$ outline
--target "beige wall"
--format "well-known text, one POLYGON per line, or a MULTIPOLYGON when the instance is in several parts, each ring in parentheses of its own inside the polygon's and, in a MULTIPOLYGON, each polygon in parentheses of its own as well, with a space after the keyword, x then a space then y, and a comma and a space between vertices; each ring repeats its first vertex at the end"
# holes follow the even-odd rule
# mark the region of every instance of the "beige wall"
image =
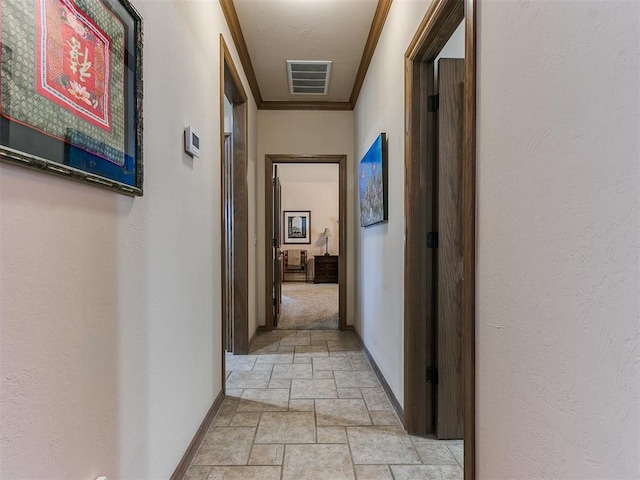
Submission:
POLYGON ((640 2, 556 2, 483 0, 479 5, 479 31, 477 299, 477 453, 479 478, 640 479, 640 342, 640 44, 640 2))
MULTIPOLYGON (((298 248, 307 250, 309 257, 324 254, 326 241, 323 235, 325 228, 329 228, 332 234, 328 241, 328 250, 331 255, 339 255, 339 167, 334 164, 280 164, 278 168, 282 186, 282 211, 308 210, 311 214, 310 219, 311 228, 310 233, 311 244, 283 244, 282 249, 298 248)), ((282 229, 286 229, 284 223, 282 229)))
MULTIPOLYGON (((403 303, 404 281, 404 232, 405 228, 404 195, 404 53, 428 6, 430 1, 400 1, 393 2, 355 110, 355 125, 354 148, 356 163, 363 156, 381 131, 387 133, 388 142, 389 202, 389 222, 364 228, 360 228, 359 209, 354 215, 356 230, 356 287, 354 324, 400 403, 403 401, 403 351, 404 310, 403 303)), ((357 192, 354 192, 354 200, 357 206, 357 192)))
MULTIPOLYGON (((477 385, 476 409, 477 419, 476 457, 479 479, 639 479, 638 452, 640 448, 640 375, 638 364, 640 329, 640 135, 640 60, 638 54, 640 31, 640 5, 636 2, 557 2, 484 0, 478 3, 478 200, 476 349, 477 385)), ((358 273, 356 326, 398 398, 402 399, 402 264, 404 252, 403 115, 403 54, 428 2, 397 1, 393 4, 355 112, 355 158, 361 157, 378 133, 385 130, 389 138, 389 223, 359 231, 357 247, 358 273)))
MULTIPOLYGON (((265 248, 264 175, 264 158, 266 154, 346 154, 349 167, 347 178, 347 219, 345 219, 348 247, 346 252, 348 269, 347 312, 347 322, 352 323, 353 313, 354 283, 354 237, 356 226, 353 222, 355 209, 354 184, 355 186, 353 151, 353 112, 287 111, 258 111, 258 155, 259 163, 256 180, 257 207, 258 257, 257 266, 258 318, 260 323, 264 325, 265 318, 264 301, 265 281, 264 277, 265 265, 264 252, 265 248)), ((334 236, 334 242, 338 240, 334 236)))
MULTIPOLYGON (((0 164, 0 339, 2 455, 0 477, 10 479, 93 479, 102 474, 111 479, 168 479, 221 388, 220 253, 220 182, 218 32, 222 32, 234 51, 218 2, 135 0, 144 20, 144 140, 145 196, 135 199, 9 165, 0 164), (192 160, 182 152, 182 131, 190 123, 201 133, 201 158, 192 160)), ((249 174, 255 173, 256 109, 251 102, 250 117, 249 174)))

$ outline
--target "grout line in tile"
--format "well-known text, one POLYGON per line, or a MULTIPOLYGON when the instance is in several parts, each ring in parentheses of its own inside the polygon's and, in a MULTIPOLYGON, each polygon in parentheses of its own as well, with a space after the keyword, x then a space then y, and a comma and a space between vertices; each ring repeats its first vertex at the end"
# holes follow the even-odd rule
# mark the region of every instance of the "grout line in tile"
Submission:
POLYGON ((460 463, 457 456, 454 453, 449 446, 449 444, 445 442, 445 444, 447 448, 456 461, 459 466, 464 469, 464 466, 461 464, 460 463))
POLYGON ((391 467, 392 465, 393 464, 389 464, 387 465, 389 470, 391 474, 392 480, 396 480, 396 478, 391 467))
POLYGON ((348 427, 345 427, 345 435, 347 438, 347 447, 348 449, 354 475, 354 479, 357 479, 357 475, 356 471, 355 464, 351 447, 351 445, 348 432, 348 427))
POLYGON ((315 442, 317 445, 318 441, 318 435, 317 428, 318 430, 317 419, 317 415, 315 403, 315 398, 313 401, 314 408, 313 408, 315 436, 315 442))

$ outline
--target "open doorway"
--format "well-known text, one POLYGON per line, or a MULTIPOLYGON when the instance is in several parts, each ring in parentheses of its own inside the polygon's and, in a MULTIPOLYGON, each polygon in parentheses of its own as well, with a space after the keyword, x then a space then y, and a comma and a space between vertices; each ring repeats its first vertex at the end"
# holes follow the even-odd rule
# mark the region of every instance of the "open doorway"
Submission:
POLYGON ((462 438, 464 443, 464 474, 466 479, 474 478, 475 420, 474 411, 475 295, 475 16, 473 0, 436 0, 427 12, 406 53, 406 125, 405 158, 407 185, 404 201, 413 208, 406 210, 406 249, 412 252, 411 261, 405 260, 405 394, 404 402, 405 426, 410 433, 434 435, 438 438, 462 438), (463 59, 440 60, 441 54, 456 31, 464 32, 463 59))
POLYGON ((274 263, 274 278, 281 282, 274 282, 274 327, 281 330, 337 330, 339 326, 339 266, 340 252, 338 239, 340 231, 339 216, 339 165, 330 163, 276 163, 273 168, 274 198, 273 219, 277 257, 274 263))
POLYGON ((222 306, 223 378, 225 378, 225 352, 231 352, 236 355, 248 354, 249 347, 248 322, 248 217, 247 182, 247 98, 238 73, 222 35, 220 35, 220 130, 221 152, 221 215, 222 219, 221 232, 221 260, 222 306))
POLYGON ((265 155, 265 226, 267 242, 265 276, 266 326, 267 332, 277 328, 310 329, 335 329, 346 330, 346 223, 346 155, 265 155), (337 190, 331 193, 333 181, 317 182, 315 193, 299 191, 302 186, 292 185, 291 191, 282 196, 283 185, 280 172, 291 178, 303 174, 305 165, 309 167, 317 166, 315 176, 321 175, 328 180, 337 179, 337 190))

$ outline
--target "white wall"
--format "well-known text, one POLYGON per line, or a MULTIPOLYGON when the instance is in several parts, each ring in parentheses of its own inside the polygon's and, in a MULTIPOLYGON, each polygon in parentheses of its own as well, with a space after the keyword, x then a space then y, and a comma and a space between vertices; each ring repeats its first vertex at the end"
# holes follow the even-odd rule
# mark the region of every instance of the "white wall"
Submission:
POLYGON ((294 248, 307 249, 309 258, 315 255, 321 255, 325 253, 326 241, 323 235, 325 228, 329 228, 332 234, 328 241, 328 250, 331 255, 339 255, 339 167, 335 164, 279 164, 278 169, 282 186, 281 193, 282 211, 288 211, 307 210, 311 212, 310 219, 311 228, 310 233, 311 244, 291 245, 283 244, 282 249, 294 248))
POLYGON ((479 4, 478 194, 477 297, 477 445, 478 471, 480 479, 640 479, 640 260, 640 56, 640 2, 558 2, 482 0, 479 4))
MULTIPOLYGON (((234 51, 218 2, 133 0, 144 19, 144 140, 145 196, 133 198, 0 163, 0 341, 2 450, 0 477, 10 479, 92 479, 105 474, 111 479, 168 479, 221 388, 220 258, 219 31, 234 51), (201 158, 192 160, 183 153, 182 131, 190 123, 201 133, 201 158)), ((250 173, 255 171, 255 106, 251 103, 250 173)))
MULTIPOLYGON (((640 477, 640 372, 638 359, 640 332, 640 67, 639 62, 640 4, 636 2, 557 2, 484 0, 479 4, 477 326, 477 457, 479 479, 634 479, 640 477)), ((426 3, 394 2, 355 112, 355 157, 359 159, 379 132, 386 131, 389 138, 389 223, 360 231, 358 238, 358 298, 356 326, 398 398, 402 401, 402 264, 404 239, 403 170, 403 53, 426 8, 426 3)))
MULTIPOLYGON (((403 403, 404 305, 404 261, 405 219, 404 190, 405 186, 404 169, 404 54, 429 5, 429 1, 396 0, 392 5, 355 109, 355 137, 354 150, 356 160, 353 167, 357 172, 357 164, 380 133, 386 131, 388 140, 389 202, 389 219, 387 223, 361 228, 358 209, 353 212, 353 223, 356 227, 357 255, 356 305, 354 324, 400 403, 403 403)), ((354 192, 354 202, 358 205, 357 192, 354 192)))
MULTIPOLYGON (((265 265, 264 251, 265 247, 264 176, 264 159, 266 154, 347 154, 348 173, 347 178, 347 217, 345 221, 347 228, 347 263, 348 267, 347 312, 347 323, 352 323, 353 315, 354 281, 354 234, 357 227, 351 222, 355 211, 354 195, 355 189, 353 150, 353 111, 258 111, 258 169, 256 177, 256 195, 258 206, 256 213, 257 217, 258 247, 257 271, 258 312, 257 317, 262 325, 265 321, 265 308, 264 301, 265 281, 264 277, 265 265)), ((338 239, 334 236, 334 243, 338 239)))

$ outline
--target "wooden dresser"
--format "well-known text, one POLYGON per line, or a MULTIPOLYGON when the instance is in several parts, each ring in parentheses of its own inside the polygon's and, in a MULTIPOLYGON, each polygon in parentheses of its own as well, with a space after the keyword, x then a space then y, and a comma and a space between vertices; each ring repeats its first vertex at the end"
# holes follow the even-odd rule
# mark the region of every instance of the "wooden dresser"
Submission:
POLYGON ((314 262, 314 283, 338 283, 338 267, 339 263, 338 261, 339 257, 336 255, 316 255, 314 262))

